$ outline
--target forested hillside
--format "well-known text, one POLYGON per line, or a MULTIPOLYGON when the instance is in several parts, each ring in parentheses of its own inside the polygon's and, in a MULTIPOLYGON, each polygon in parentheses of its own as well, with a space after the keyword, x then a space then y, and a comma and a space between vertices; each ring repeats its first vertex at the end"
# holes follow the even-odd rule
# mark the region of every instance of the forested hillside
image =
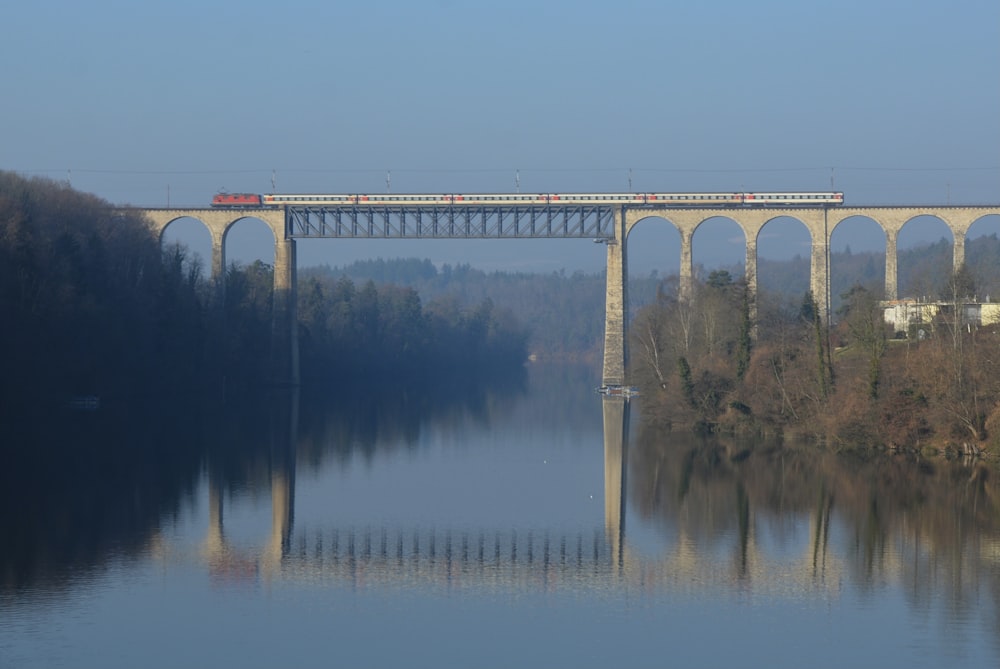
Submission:
POLYGON ((107 203, 58 183, 0 172, 0 310, 5 324, 0 330, 0 353, 3 363, 0 398, 4 408, 80 394, 110 393, 124 395, 140 392, 140 386, 153 383, 166 389, 191 380, 204 361, 199 354, 208 336, 198 290, 199 274, 188 265, 180 248, 161 253, 158 242, 140 218, 115 212, 107 203))
MULTIPOLYGON (((61 183, 0 172, 0 310, 5 324, 0 330, 0 412, 15 416, 27 408, 63 406, 75 396, 99 397, 102 403, 144 397, 220 397, 268 385, 274 377, 271 362, 273 267, 261 262, 226 267, 225 298, 183 246, 163 247, 147 221, 61 183)), ((357 289, 349 279, 326 283, 313 279, 300 282, 301 365, 305 381, 361 386, 374 383, 426 384, 442 377, 445 369, 472 376, 517 368, 527 358, 524 329, 486 298, 468 306, 444 301, 426 310, 414 289, 365 284, 357 289)))

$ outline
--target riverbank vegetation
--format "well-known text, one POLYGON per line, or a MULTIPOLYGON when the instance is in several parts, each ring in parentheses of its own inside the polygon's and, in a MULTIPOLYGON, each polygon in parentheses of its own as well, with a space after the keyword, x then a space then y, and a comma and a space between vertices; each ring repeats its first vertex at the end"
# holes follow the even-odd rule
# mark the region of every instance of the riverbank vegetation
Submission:
POLYGON ((818 314, 816 302, 808 292, 797 305, 765 297, 759 300, 757 321, 751 322, 752 305, 746 285, 721 270, 696 284, 692 300, 680 300, 675 291, 662 290, 656 302, 641 311, 631 327, 632 373, 642 390, 645 415, 664 425, 706 432, 792 433, 813 437, 840 447, 943 451, 955 454, 1000 449, 1000 329, 967 321, 961 304, 976 289, 968 271, 962 270, 939 288, 937 298, 947 305, 926 328, 896 334, 884 321, 879 296, 859 284, 842 294, 830 328, 818 314))

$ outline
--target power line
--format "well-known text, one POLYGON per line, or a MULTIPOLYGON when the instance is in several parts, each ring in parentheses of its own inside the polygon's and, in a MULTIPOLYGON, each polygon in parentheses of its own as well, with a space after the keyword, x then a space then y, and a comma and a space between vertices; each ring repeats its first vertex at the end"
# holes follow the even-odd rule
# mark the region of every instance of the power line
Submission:
MULTIPOLYGON (((416 167, 391 168, 393 172, 411 174, 509 174, 532 173, 565 173, 570 174, 593 173, 702 174, 729 174, 819 172, 827 173, 833 170, 840 172, 919 173, 948 172, 983 172, 1000 171, 1000 165, 988 166, 925 166, 921 167, 835 165, 827 166, 708 168, 670 167, 478 167, 438 168, 416 167)), ((190 176, 276 174, 386 174, 386 168, 308 168, 304 167, 194 170, 163 170, 68 168, 50 168, 12 169, 23 174, 65 174, 71 172, 77 174, 153 176, 190 176)))

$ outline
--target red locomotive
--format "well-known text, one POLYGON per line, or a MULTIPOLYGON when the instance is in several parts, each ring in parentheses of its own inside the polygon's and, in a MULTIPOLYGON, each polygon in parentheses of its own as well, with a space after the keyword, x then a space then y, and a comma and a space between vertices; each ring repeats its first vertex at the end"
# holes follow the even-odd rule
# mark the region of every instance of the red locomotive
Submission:
POLYGON ((218 193, 212 198, 212 207, 261 207, 262 203, 262 198, 260 194, 246 193, 218 193))

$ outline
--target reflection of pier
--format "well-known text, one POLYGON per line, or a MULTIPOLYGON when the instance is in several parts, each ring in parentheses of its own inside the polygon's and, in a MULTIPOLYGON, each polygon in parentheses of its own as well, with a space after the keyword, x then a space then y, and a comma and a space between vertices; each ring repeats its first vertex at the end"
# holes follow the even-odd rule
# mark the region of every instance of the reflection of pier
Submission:
POLYGON ((759 534, 745 495, 736 510, 738 531, 706 546, 681 527, 661 555, 644 555, 629 547, 625 532, 629 402, 623 397, 603 397, 605 526, 569 531, 460 528, 294 527, 295 465, 294 453, 295 430, 275 430, 271 462, 272 517, 270 537, 257 549, 236 549, 227 542, 223 528, 223 512, 218 481, 209 477, 209 528, 201 550, 214 579, 302 580, 321 585, 359 587, 378 584, 403 587, 420 583, 449 588, 576 590, 636 588, 691 591, 709 588, 734 588, 782 594, 840 590, 848 570, 840 558, 828 555, 829 509, 821 509, 810 524, 809 537, 793 554, 776 553, 759 534))

